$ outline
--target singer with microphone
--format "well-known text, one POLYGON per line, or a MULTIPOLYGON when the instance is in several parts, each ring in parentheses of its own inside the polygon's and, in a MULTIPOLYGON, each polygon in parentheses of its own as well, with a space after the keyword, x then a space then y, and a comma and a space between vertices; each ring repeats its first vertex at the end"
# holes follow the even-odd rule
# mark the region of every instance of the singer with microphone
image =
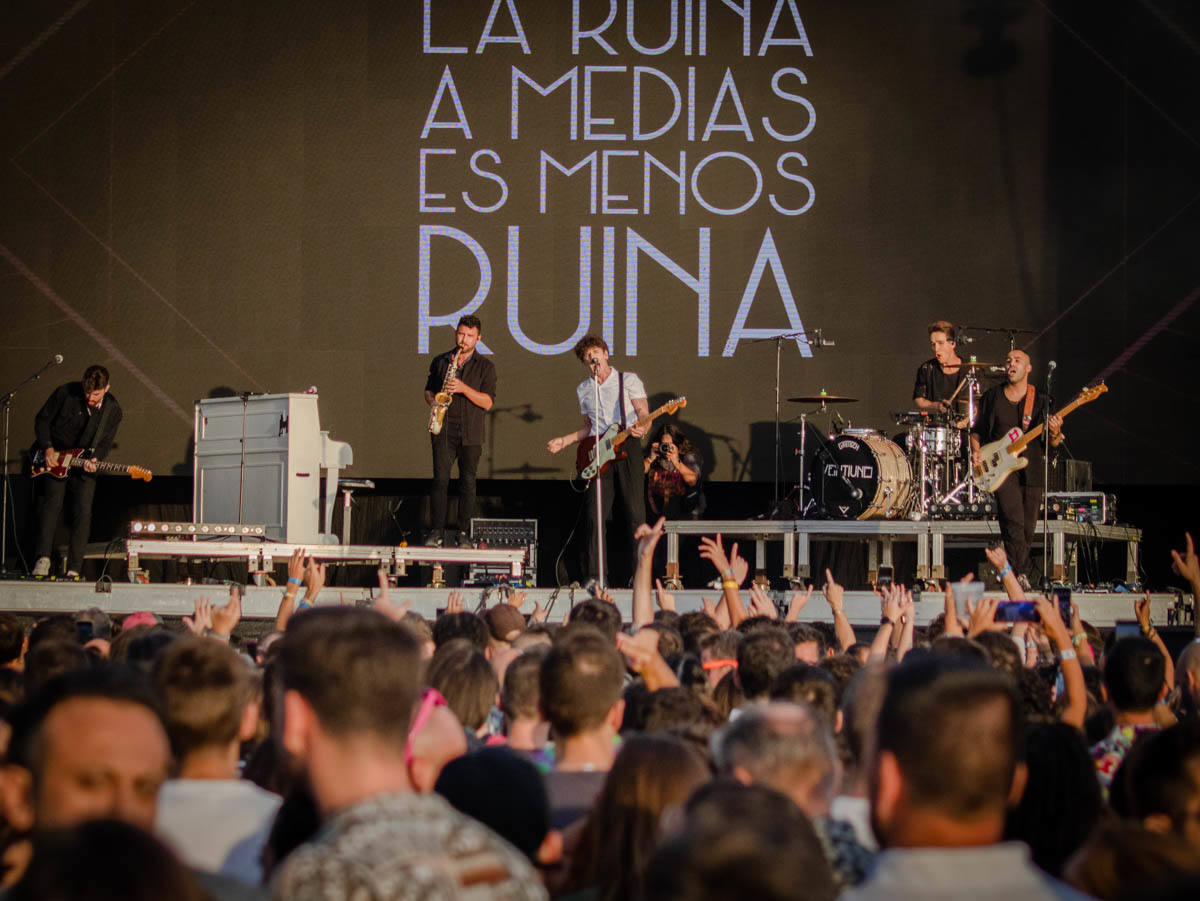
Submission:
POLYGON ((957 335, 955 326, 947 320, 939 320, 930 324, 927 329, 934 356, 920 365, 917 371, 913 392, 913 400, 917 410, 928 412, 947 413, 952 412, 952 405, 949 399, 953 396, 966 375, 956 351, 957 335))
MULTIPOLYGON (((595 538, 597 528, 607 529, 613 517, 614 494, 618 495, 621 512, 621 534, 633 553, 631 560, 636 560, 636 543, 633 536, 638 525, 645 523, 644 466, 640 439, 647 429, 636 422, 649 416, 647 394, 642 381, 635 373, 616 370, 609 365, 609 347, 601 337, 586 334, 574 347, 574 353, 591 374, 575 389, 584 424, 579 430, 550 439, 547 449, 554 454, 593 435, 600 435, 612 424, 629 429, 630 436, 621 447, 627 456, 614 460, 604 474, 588 483, 588 503, 595 506, 594 492, 599 488, 602 513, 599 517, 585 516, 586 576, 593 578, 600 573, 600 559, 595 538), (602 518, 602 526, 595 521, 602 518)), ((610 584, 621 584, 628 580, 612 579, 610 584)))
POLYGON ((82 567, 84 549, 89 536, 98 462, 107 458, 123 416, 119 402, 110 392, 109 371, 101 365, 92 365, 86 369, 81 380, 63 384, 52 393, 35 417, 35 441, 30 453, 36 459, 43 457, 48 464, 55 465, 59 452, 79 448, 88 449, 89 457, 82 470, 72 469, 66 479, 49 478, 37 480, 42 485, 36 532, 33 575, 43 577, 50 575, 52 547, 66 497, 71 494, 71 518, 65 576, 76 579, 82 567))
MULTIPOLYGON (((976 420, 970 435, 973 465, 979 465, 981 445, 1000 439, 1011 430, 1027 431, 1040 420, 1043 398, 1041 393, 1029 380, 1033 363, 1025 350, 1015 349, 1008 353, 1005 362, 1006 381, 981 395, 976 420)), ((1044 486, 1043 439, 1030 444, 1023 455, 1030 460, 1028 466, 1011 474, 995 491, 1001 535, 1008 559, 1024 589, 1030 589, 1030 549, 1035 531, 1044 486)), ((1057 448, 1064 440, 1061 417, 1052 414, 1048 418, 1050 445, 1057 448)), ((1052 360, 1048 368, 1056 366, 1052 360)))

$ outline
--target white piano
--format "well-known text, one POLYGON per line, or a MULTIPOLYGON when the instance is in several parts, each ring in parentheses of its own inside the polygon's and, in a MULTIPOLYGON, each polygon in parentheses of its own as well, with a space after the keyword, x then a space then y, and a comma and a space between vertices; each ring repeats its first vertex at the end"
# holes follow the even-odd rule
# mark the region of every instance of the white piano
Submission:
POLYGON ((195 403, 194 516, 195 523, 253 523, 265 525, 267 538, 302 545, 338 544, 331 523, 340 470, 352 464, 353 454, 349 443, 332 440, 320 429, 317 393, 290 393, 201 399, 195 403))

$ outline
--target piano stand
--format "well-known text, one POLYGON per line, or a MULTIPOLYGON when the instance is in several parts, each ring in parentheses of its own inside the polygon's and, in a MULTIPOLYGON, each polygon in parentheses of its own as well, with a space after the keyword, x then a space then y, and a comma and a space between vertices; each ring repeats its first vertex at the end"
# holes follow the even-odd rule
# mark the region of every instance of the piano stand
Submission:
POLYGON ((338 480, 338 487, 343 493, 343 519, 341 537, 342 545, 350 545, 351 528, 352 494, 355 489, 373 490, 376 484, 370 479, 352 479, 346 478, 338 480))

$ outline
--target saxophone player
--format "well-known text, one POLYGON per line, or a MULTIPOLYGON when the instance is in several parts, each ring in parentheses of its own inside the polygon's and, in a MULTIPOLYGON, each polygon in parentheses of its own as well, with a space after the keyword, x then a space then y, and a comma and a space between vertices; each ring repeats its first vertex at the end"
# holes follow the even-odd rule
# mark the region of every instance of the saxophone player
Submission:
POLYGON ((446 536, 448 493, 451 468, 457 459, 459 480, 459 497, 457 519, 461 543, 465 543, 475 502, 476 473, 484 438, 484 414, 493 406, 496 387, 496 372, 493 363, 475 350, 481 334, 481 322, 477 316, 463 316, 457 323, 454 349, 437 356, 431 362, 424 392, 425 401, 430 407, 430 425, 433 471, 433 480, 430 494, 431 530, 426 543, 441 546, 446 536))

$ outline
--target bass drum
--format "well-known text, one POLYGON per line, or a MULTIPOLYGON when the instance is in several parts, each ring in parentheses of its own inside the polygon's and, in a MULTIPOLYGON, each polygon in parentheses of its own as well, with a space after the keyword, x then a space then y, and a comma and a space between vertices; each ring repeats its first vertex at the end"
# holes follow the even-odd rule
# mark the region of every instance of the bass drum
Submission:
POLYGON ((832 460, 826 455, 820 461, 821 500, 826 513, 830 518, 866 520, 899 518, 907 514, 913 499, 913 482, 908 459, 900 446, 882 436, 860 437, 842 434, 832 444, 832 460))

